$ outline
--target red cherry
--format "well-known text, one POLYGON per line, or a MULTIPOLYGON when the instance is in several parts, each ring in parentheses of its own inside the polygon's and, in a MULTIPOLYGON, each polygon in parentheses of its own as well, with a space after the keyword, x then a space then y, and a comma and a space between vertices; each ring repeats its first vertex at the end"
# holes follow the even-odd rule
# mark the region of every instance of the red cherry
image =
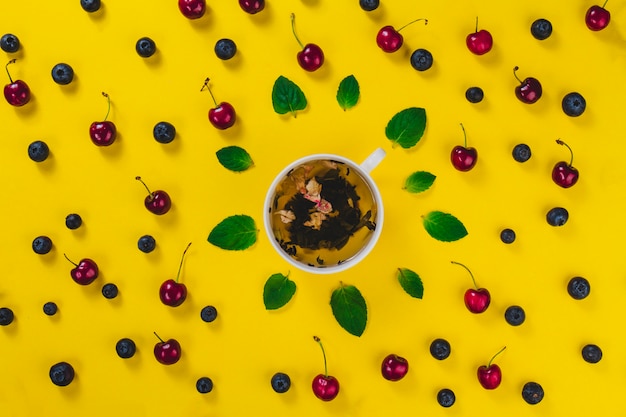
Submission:
POLYGON ((483 388, 491 390, 496 388, 500 385, 502 378, 502 373, 500 367, 496 364, 492 364, 492 362, 500 353, 506 349, 504 346, 500 351, 493 356, 487 365, 483 365, 479 367, 477 371, 477 375, 479 382, 483 388))
POLYGON ((296 40, 302 49, 297 55, 297 61, 302 68, 310 72, 315 71, 321 67, 324 62, 324 55, 322 49, 318 45, 311 43, 304 45, 302 43, 298 37, 295 30, 295 14, 291 13, 291 20, 292 32, 296 40))
POLYGON ((595 5, 590 7, 587 11, 585 17, 585 22, 587 26, 590 30, 597 31, 601 30, 607 27, 610 21, 610 12, 604 8, 609 0, 606 0, 602 6, 595 5))
POLYGON ((471 170, 476 164, 478 156, 476 148, 471 147, 467 147, 467 139, 465 130, 463 124, 460 124, 464 134, 464 146, 459 145, 455 146, 451 152, 451 161, 453 165, 457 170, 465 172, 471 170))
POLYGON ((215 105, 216 106, 209 110, 208 115, 209 120, 214 127, 221 130, 225 130, 233 126, 236 120, 236 113, 234 107, 230 103, 226 102, 217 103, 209 86, 210 79, 207 77, 200 91, 202 91, 206 88, 209 92, 215 105))
POLYGON ((518 99, 524 103, 528 104, 532 104, 541 98, 542 94, 542 87, 540 82, 536 78, 530 77, 525 78, 523 81, 517 76, 516 72, 520 67, 515 66, 513 71, 515 77, 521 84, 515 87, 515 94, 518 99))
POLYGON ((92 260, 88 258, 82 259, 78 264, 71 261, 64 253, 64 257, 71 263, 75 266, 70 272, 71 277, 77 284, 82 285, 87 285, 91 283, 98 277, 99 271, 97 264, 92 260))
POLYGON ((558 162, 554 167, 552 173, 552 178, 555 183, 560 186, 564 188, 568 188, 573 186, 578 180, 579 176, 579 172, 576 168, 572 166, 573 160, 573 152, 571 148, 564 142, 559 139, 555 141, 561 145, 566 146, 570 152, 571 158, 569 163, 562 161, 558 162))
POLYGON ((206 0, 179 0, 178 5, 179 9, 183 15, 189 19, 196 19, 200 18, 205 14, 206 8, 206 0))
POLYGON ((265 0, 239 0, 239 4, 242 9, 246 12, 250 14, 255 14, 263 10, 265 6, 265 0))
POLYGON ((109 146, 115 141, 116 137, 116 127, 113 122, 107 121, 110 111, 111 105, 110 101, 110 97, 104 92, 101 94, 107 99, 108 107, 107 112, 104 118, 104 121, 98 122, 94 122, 90 125, 89 134, 92 141, 95 145, 100 146, 109 146))
POLYGON ((395 354, 390 354, 384 358, 381 367, 381 371, 384 378, 390 381, 397 381, 403 378, 407 374, 409 367, 408 361, 406 359, 395 354))
POLYGON ((187 294, 187 289, 185 285, 179 282, 180 275, 185 255, 191 244, 191 241, 185 249, 180 262, 177 275, 175 280, 173 279, 166 280, 161 286, 159 290, 159 296, 162 303, 169 306, 174 307, 180 306, 185 301, 187 294))
POLYGON ((471 277, 474 287, 467 290, 464 295, 464 301, 467 309, 471 312, 476 314, 484 312, 488 308, 490 304, 491 299, 490 294, 487 289, 477 287, 475 279, 470 269, 466 266, 460 263, 451 260, 451 263, 461 266, 467 270, 471 277))
POLYGON ((138 175, 135 179, 142 183, 148 192, 148 196, 145 197, 144 202, 145 207, 151 212, 157 215, 162 215, 166 213, 170 210, 171 206, 171 200, 169 196, 166 192, 162 190, 157 190, 152 192, 138 175))
POLYGON ((5 66, 5 67, 10 83, 4 86, 4 96, 6 100, 9 104, 13 106, 20 107, 28 103, 31 97, 30 89, 24 81, 20 80, 13 80, 10 74, 8 69, 8 65, 16 62, 16 59, 11 59, 5 66))
POLYGON ((381 28, 378 32, 376 38, 377 45, 384 51, 389 53, 397 51, 403 44, 403 36, 399 32, 406 27, 411 24, 423 20, 425 23, 425 25, 429 23, 427 19, 420 18, 415 20, 408 23, 396 30, 393 26, 388 25, 381 28))
POLYGON ((488 52, 492 49, 493 43, 493 39, 490 33, 486 30, 482 29, 478 31, 478 16, 476 19, 476 28, 474 33, 470 33, 466 38, 466 44, 469 50, 473 53, 477 55, 482 55, 488 52))
POLYGON ((314 336, 314 340, 320 345, 323 354, 325 371, 324 374, 318 374, 313 380, 312 385, 312 389, 316 397, 324 401, 331 401, 339 394, 339 382, 335 377, 328 375, 326 357, 323 346, 319 337, 314 336))
POLYGON ((170 339, 165 341, 154 331, 155 336, 159 339, 159 342, 155 344, 154 351, 154 355, 157 361, 162 364, 166 365, 170 365, 174 364, 180 360, 182 353, 181 347, 178 341, 174 339, 170 339))

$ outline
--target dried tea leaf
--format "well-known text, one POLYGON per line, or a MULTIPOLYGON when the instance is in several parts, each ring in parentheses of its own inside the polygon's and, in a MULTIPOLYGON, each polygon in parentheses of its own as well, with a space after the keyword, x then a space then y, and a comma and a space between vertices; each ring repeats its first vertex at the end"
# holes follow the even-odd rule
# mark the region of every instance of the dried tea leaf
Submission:
POLYGON ((285 275, 278 273, 270 276, 266 282, 264 287, 263 296, 264 303, 267 310, 273 310, 281 308, 288 303, 296 292, 296 284, 288 278, 289 274, 285 275))
POLYGON ((350 75, 343 79, 340 83, 338 89, 336 98, 340 106, 344 111, 353 107, 357 104, 360 94, 360 89, 359 84, 354 75, 350 75))
POLYGON ((253 164, 252 158, 246 150, 237 146, 229 146, 221 149, 216 152, 217 159, 224 167, 232 171, 239 172, 244 171, 251 167, 253 164))
POLYGON ((364 299, 360 292, 356 287, 349 285, 345 285, 341 283, 340 287, 332 293, 330 304, 332 309, 333 314, 340 326, 353 335, 360 337, 365 329, 367 321, 367 307, 364 299))
POLYGON ((427 190, 431 187, 435 180, 436 176, 429 172, 423 171, 418 171, 413 173, 406 179, 404 187, 408 192, 413 193, 419 193, 427 190))
POLYGON ((256 242, 257 234, 257 229, 254 221, 250 216, 244 215, 235 215, 226 218, 213 228, 208 237, 208 242, 220 248, 227 250, 243 250, 248 248, 256 242))
POLYGON ((418 274, 411 270, 406 268, 398 268, 398 280, 400 284, 406 293, 415 298, 422 299, 424 291, 424 289, 422 281, 418 274))
POLYGON ((292 81, 281 75, 275 82, 272 91, 272 102, 275 113, 284 114, 291 112, 295 117, 297 111, 306 109, 307 104, 307 100, 301 89, 292 81))
POLYGON ((416 145, 422 137, 424 133, 426 125, 426 113, 424 108, 411 107, 401 111, 394 115, 386 127, 385 133, 388 139, 404 148, 410 148, 416 145))
POLYGON ((438 211, 433 211, 422 217, 424 227, 430 236, 440 241, 449 242, 458 240, 466 236, 468 233, 463 223, 451 214, 438 211))

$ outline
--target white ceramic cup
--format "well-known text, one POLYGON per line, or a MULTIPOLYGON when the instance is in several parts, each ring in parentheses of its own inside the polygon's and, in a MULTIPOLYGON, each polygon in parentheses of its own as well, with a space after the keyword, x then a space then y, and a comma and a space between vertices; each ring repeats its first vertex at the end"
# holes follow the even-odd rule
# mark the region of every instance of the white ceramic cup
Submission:
MULTIPOLYGON (((343 271, 357 264, 367 256, 376 244, 382 232, 384 213, 381 194, 370 173, 382 160, 386 154, 382 148, 378 148, 360 164, 354 162, 342 156, 331 154, 314 154, 296 160, 283 169, 275 178, 268 190, 264 205, 264 226, 270 242, 280 256, 290 264, 301 270, 318 274, 330 274, 343 271), (322 255, 318 255, 315 261, 303 261, 299 259, 301 254, 307 253, 306 257, 310 258, 320 252, 326 251, 324 257, 332 253, 333 249, 304 249, 296 245, 287 246, 277 235, 279 228, 288 228, 288 223, 283 227, 278 223, 284 223, 281 219, 281 208, 277 203, 278 199, 277 192, 294 171, 320 161, 326 161, 339 167, 344 174, 343 178, 351 185, 353 180, 365 186, 365 191, 368 195, 361 199, 373 202, 372 207, 372 217, 368 220, 369 227, 361 227, 362 231, 358 231, 348 239, 351 245, 357 248, 355 253, 351 254, 349 258, 340 260, 336 262, 325 262, 321 259, 322 255)), ((320 196, 324 198, 324 191, 322 187, 320 196)), ((332 211, 329 216, 333 215, 332 211)))

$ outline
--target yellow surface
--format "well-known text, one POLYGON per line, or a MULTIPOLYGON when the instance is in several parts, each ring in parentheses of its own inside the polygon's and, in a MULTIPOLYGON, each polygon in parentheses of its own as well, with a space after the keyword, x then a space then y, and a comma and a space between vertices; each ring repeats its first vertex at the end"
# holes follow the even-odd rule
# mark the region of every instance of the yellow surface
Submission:
POLYGON ((618 399, 626 384, 623 321, 626 261, 623 252, 624 131, 626 7, 623 2, 608 2, 613 20, 604 32, 588 31, 582 18, 592 2, 500 1, 439 2, 385 1, 377 12, 364 13, 355 1, 308 0, 284 2, 269 0, 265 11, 253 17, 242 12, 235 1, 210 2, 206 16, 193 22, 180 15, 175 0, 149 2, 108 0, 99 14, 87 15, 76 1, 27 3, 2 0, 0 32, 17 34, 23 45, 11 75, 30 84, 34 100, 22 109, 0 104, 2 216, 0 305, 14 309, 16 322, 0 329, 0 352, 3 364, 0 398, 4 415, 266 416, 273 415, 321 416, 442 415, 518 416, 624 414, 626 405, 618 399), (262 229, 263 201, 267 186, 284 165, 306 154, 329 151, 360 161, 378 146, 389 153, 373 174, 383 196, 387 216, 379 244, 362 264, 338 275, 316 276, 292 270, 290 277, 299 285, 294 299, 280 311, 266 312, 262 302, 262 287, 270 274, 290 272, 286 263, 273 251, 262 229), (334 320, 329 305, 330 294, 341 282, 358 286, 367 301, 370 320, 361 339, 347 334, 334 320), (248 213, 259 226, 258 243, 244 252, 226 252, 207 243, 208 232, 224 217, 248 213), (394 113, 411 106, 425 107, 429 123, 423 140, 411 151, 391 146, 383 130, 394 113), (434 241, 422 228, 420 216, 432 210, 451 212, 465 223, 470 236, 453 244, 434 241), (296 118, 274 114, 270 99, 273 82, 281 74, 299 84, 310 103, 296 118), (181 277, 190 290, 188 300, 176 310, 160 304, 157 293, 160 282, 175 276, 182 249, 192 241, 181 277), (342 391, 334 402, 324 403, 311 394, 310 380, 323 369, 321 353, 312 336, 319 335, 325 344, 330 373, 339 379, 342 391), (199 89, 208 75, 216 98, 234 104, 239 118, 232 129, 218 132, 206 120, 211 98, 199 89), (296 63, 297 44, 291 35, 289 13, 294 12, 301 41, 319 43, 327 61, 318 73, 305 73, 296 63), (101 92, 110 94, 119 138, 110 148, 98 148, 89 141, 88 126, 107 111, 101 92), (451 259, 466 264, 493 296, 492 306, 483 315, 471 315, 461 299, 471 280, 451 259), (569 153, 553 142, 559 137, 571 145, 582 178, 572 189, 560 189, 550 179, 551 167, 569 153), (385 24, 399 26, 424 16, 430 23, 404 28, 405 46, 395 54, 384 54, 375 44, 376 31, 385 24), (449 163, 450 148, 463 141, 459 122, 465 124, 469 144, 479 149, 479 162, 471 173, 456 172, 449 163), (256 165, 245 173, 235 174, 220 166, 214 152, 230 144, 248 149, 256 165), (144 190, 134 177, 140 174, 152 188, 168 190, 174 201, 173 211, 159 218, 143 208, 144 190), (74 259, 90 257, 100 265, 102 277, 86 288, 72 282, 63 252, 74 259), (508 348, 497 360, 504 373, 502 385, 494 392, 481 389, 474 374, 502 345, 508 348), (521 77, 534 76, 544 84, 544 97, 533 106, 522 104, 513 96, 515 64, 521 77), (182 343, 183 359, 168 368, 153 358, 154 332, 182 343), (492 52, 478 58, 465 48, 465 36, 474 29, 475 16, 496 40, 492 52), (340 80, 353 73, 362 85, 359 105, 344 113, 334 99, 340 80), (380 361, 390 352, 408 358, 411 370, 404 380, 392 384, 380 376, 380 361), (424 300, 411 299, 396 282, 396 267, 408 267, 423 277, 424 300), (438 175, 434 187, 414 196, 401 189, 406 176, 421 169, 438 175), (48 367, 62 359, 75 365, 77 379, 65 389, 50 384, 48 367), (571 90, 584 94, 589 108, 579 119, 562 114, 560 99, 571 90), (589 299, 574 302, 565 291, 567 281, 577 274, 588 278, 593 288, 589 299), (408 61, 412 49, 429 48, 436 61, 431 71, 415 72, 408 61), (539 381, 547 392, 543 402, 533 407, 521 400, 521 386, 528 381, 539 381), (157 144, 151 129, 161 119, 175 124, 179 134, 171 145, 157 144), (238 44, 237 58, 225 63, 216 58, 212 46, 221 37, 230 37, 238 44), (77 76, 70 86, 53 83, 50 70, 58 61, 72 64, 77 76), (28 159, 27 145, 38 138, 50 144, 52 158, 39 165, 28 159), (554 34, 541 43, 530 36, 530 23, 541 16, 553 21, 554 34), (436 336, 450 340, 452 357, 440 363, 431 357, 427 347, 436 336), (570 221, 561 229, 546 225, 545 212, 558 204, 570 210, 570 221), (511 303, 524 306, 528 320, 517 329, 504 322, 503 312, 511 303), (127 362, 116 357, 114 346, 120 337, 134 338, 139 353, 127 362), (290 374, 294 386, 283 396, 273 392, 268 381, 276 370, 290 374), (135 54, 135 41, 144 35, 154 38, 159 52, 145 60, 135 54), (583 361, 579 350, 588 342, 602 347, 605 357, 595 366, 583 361), (32 253, 31 240, 41 234, 51 236, 55 249, 45 257, 32 253), (519 141, 530 144, 534 156, 524 165, 513 161, 510 150, 519 141), (458 400, 450 410, 439 407, 434 396, 442 386, 454 389, 458 400), (470 85, 482 86, 487 98, 479 105, 468 104, 463 94, 470 85), (146 232, 157 238, 157 251, 144 255, 135 244, 146 232), (195 380, 205 374, 214 380, 214 392, 203 396, 195 392, 195 380), (65 228, 64 217, 73 211, 82 215, 85 225, 75 232, 65 228), (214 304, 220 315, 211 325, 200 321, 200 308, 214 304), (110 302, 99 291, 105 282, 116 282, 121 296, 110 302), (511 226, 519 236, 512 246, 499 242, 499 231, 511 226), (42 305, 54 300, 61 310, 55 318, 43 315, 42 305))

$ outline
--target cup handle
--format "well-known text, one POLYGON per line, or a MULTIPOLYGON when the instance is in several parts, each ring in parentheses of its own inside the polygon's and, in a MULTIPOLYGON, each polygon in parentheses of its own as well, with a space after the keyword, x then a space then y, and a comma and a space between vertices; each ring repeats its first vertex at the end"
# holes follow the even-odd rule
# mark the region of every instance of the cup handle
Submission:
POLYGON ((365 172, 369 174, 383 159, 386 155, 385 149, 378 148, 363 161, 360 165, 361 169, 365 172))

